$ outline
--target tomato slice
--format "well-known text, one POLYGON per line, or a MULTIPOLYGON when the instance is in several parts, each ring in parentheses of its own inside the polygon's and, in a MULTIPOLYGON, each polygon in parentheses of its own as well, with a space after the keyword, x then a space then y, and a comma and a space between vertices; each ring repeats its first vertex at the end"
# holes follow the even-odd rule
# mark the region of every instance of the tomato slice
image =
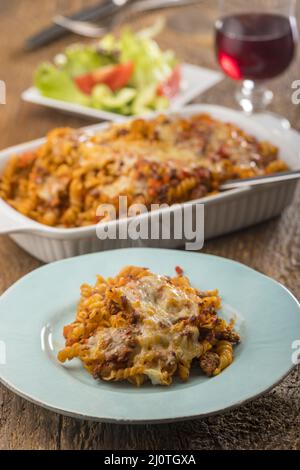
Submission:
POLYGON ((128 83, 133 73, 134 65, 131 61, 127 63, 103 67, 92 72, 93 78, 96 84, 103 83, 107 85, 113 91, 123 87, 128 83))
POLYGON ((112 65, 105 66, 95 70, 87 74, 75 77, 75 81, 77 85, 81 91, 87 94, 91 94, 92 88, 96 85, 101 83, 105 84, 113 91, 114 91, 123 87, 128 83, 133 73, 134 68, 134 64, 131 62, 122 64, 112 65))
POLYGON ((74 78, 76 84, 80 90, 84 93, 88 95, 90 95, 93 87, 95 85, 94 82, 92 75, 89 73, 90 74, 81 75, 74 78))
POLYGON ((183 270, 180 266, 176 266, 175 269, 175 270, 178 275, 182 275, 184 271, 183 270))
POLYGON ((164 96, 170 99, 177 95, 180 89, 181 77, 181 69, 180 65, 177 65, 173 70, 171 74, 168 78, 168 79, 159 85, 157 92, 159 96, 164 96))

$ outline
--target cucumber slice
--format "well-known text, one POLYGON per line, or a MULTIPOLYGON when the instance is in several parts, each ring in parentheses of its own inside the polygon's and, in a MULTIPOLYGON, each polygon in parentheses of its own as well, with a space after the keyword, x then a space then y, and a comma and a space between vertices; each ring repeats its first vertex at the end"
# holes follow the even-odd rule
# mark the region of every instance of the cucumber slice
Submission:
POLYGON ((132 108, 133 114, 144 114, 150 110, 151 110, 152 106, 154 103, 156 96, 157 85, 153 86, 151 85, 142 90, 138 92, 133 104, 132 108))
POLYGON ((114 93, 105 85, 101 84, 94 87, 92 93, 92 98, 93 106, 101 109, 112 110, 118 110, 122 113, 122 109, 128 105, 136 96, 136 91, 132 88, 125 87, 121 89, 118 92, 114 93))

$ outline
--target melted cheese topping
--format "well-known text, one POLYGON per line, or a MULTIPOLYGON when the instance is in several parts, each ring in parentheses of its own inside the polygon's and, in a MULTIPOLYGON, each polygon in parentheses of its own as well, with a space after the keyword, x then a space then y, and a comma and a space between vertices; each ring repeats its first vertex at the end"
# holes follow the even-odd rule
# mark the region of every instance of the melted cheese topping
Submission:
MULTIPOLYGON (((138 313, 137 338, 141 349, 140 353, 136 356, 136 362, 139 363, 139 359, 145 357, 149 351, 156 353, 164 361, 171 361, 174 355, 178 359, 184 362, 189 362, 200 354, 201 347, 198 341, 199 334, 198 329, 190 325, 186 325, 183 329, 177 330, 175 325, 184 320, 197 316, 199 309, 199 302, 196 295, 189 295, 181 288, 174 285, 168 277, 158 275, 150 274, 136 281, 132 281, 123 286, 118 289, 126 299, 132 309, 138 313)), ((157 363, 144 371, 153 384, 161 383, 162 364, 158 359, 157 363)))
POLYGON ((80 357, 94 377, 106 380, 128 380, 140 385, 146 377, 154 384, 170 385, 173 375, 178 374, 182 380, 186 380, 193 360, 201 358, 212 348, 218 345, 210 358, 206 358, 202 363, 204 369, 209 376, 230 364, 232 357, 232 348, 230 342, 238 342, 238 336, 224 320, 217 318, 217 311, 220 307, 220 299, 217 291, 199 291, 191 287, 187 278, 183 276, 172 278, 151 273, 147 268, 127 266, 114 278, 104 279, 100 276, 95 286, 82 285, 82 296, 78 309, 76 322, 65 327, 66 348, 59 353, 59 359, 63 362, 74 357, 80 357), (219 353, 223 361, 218 362, 219 353))
POLYGON ((178 321, 189 317, 198 313, 198 305, 196 301, 196 296, 193 298, 180 288, 173 285, 168 278, 161 276, 149 275, 137 281, 130 282, 119 289, 126 297, 134 309, 137 309, 143 320, 150 320, 155 325, 159 327, 170 327, 178 321))

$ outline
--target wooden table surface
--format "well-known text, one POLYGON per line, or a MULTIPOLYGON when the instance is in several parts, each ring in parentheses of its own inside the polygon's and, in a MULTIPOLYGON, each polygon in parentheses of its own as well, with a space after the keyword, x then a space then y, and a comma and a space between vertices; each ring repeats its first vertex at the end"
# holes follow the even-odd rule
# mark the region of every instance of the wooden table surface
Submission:
MULTIPOLYGON (((64 417, 36 406, 15 395, 4 387, 0 385, 0 449, 198 449, 300 449, 300 403, 299 370, 295 370, 282 383, 266 395, 238 409, 220 416, 174 424, 138 426, 124 426, 95 423, 64 417)), ((50 58, 62 48, 77 39, 70 36, 38 51, 27 53, 22 50, 24 39, 47 23, 53 14, 57 12, 62 2, 51 0, 1 0, 0 5, 0 78, 7 83, 7 105, 0 105, 0 147, 2 148, 42 136, 54 126, 68 125, 78 127, 87 123, 83 119, 72 117, 24 103, 20 100, 20 93, 31 84, 33 70, 40 61, 50 58)), ((204 252, 211 253, 240 261, 280 281, 300 298, 300 194, 298 190, 293 203, 281 217, 246 230, 205 243, 204 252)), ((217 69, 213 51, 213 23, 217 13, 216 2, 209 0, 196 7, 190 7, 183 10, 168 10, 165 15, 167 19, 166 27, 158 39, 161 46, 175 49, 180 58, 189 62, 217 69)), ((8 237, 0 237, 0 292, 41 264, 19 248, 8 237)), ((295 128, 300 129, 300 108, 291 103, 291 82, 299 77, 299 54, 297 60, 285 74, 271 83, 275 96, 273 110, 289 118, 295 128)), ((235 107, 233 94, 235 84, 228 80, 224 81, 201 96, 198 101, 220 104, 235 107)), ((156 15, 152 14, 135 19, 134 27, 152 23, 156 15)), ((88 1, 69 1, 75 8, 88 1)))

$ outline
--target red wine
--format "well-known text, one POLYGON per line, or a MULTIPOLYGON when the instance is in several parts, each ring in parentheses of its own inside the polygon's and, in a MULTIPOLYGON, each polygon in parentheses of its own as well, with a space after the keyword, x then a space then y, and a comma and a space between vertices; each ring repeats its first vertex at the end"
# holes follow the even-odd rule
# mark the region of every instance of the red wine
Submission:
POLYGON ((268 13, 256 14, 249 13, 224 17, 216 22, 216 47, 218 60, 224 72, 232 78, 237 80, 244 79, 256 80, 265 79, 269 79, 281 74, 290 64, 293 58, 295 50, 295 37, 296 33, 289 18, 276 14, 266 14, 268 13))

